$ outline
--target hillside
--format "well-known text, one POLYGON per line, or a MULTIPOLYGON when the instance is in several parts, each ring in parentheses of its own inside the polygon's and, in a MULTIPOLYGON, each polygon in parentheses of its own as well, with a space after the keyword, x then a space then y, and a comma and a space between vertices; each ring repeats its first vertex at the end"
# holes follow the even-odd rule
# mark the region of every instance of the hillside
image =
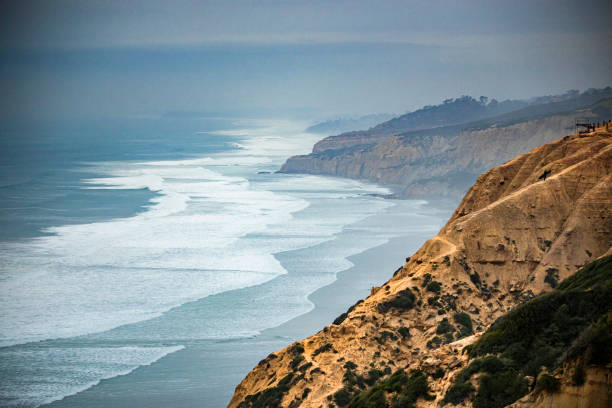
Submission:
POLYGON ((318 153, 329 150, 336 150, 359 146, 364 147, 370 146, 389 136, 410 131, 451 125, 468 122, 493 116, 512 111, 527 106, 529 102, 508 100, 501 103, 493 99, 489 102, 488 98, 482 96, 477 100, 469 96, 463 96, 459 98, 445 100, 441 105, 427 106, 417 110, 386 121, 366 130, 348 132, 326 138, 316 143, 313 149, 313 153, 318 153))
MULTIPOLYGON (((448 401, 455 395, 464 396, 463 406, 504 406, 528 392, 520 407, 539 406, 533 374, 541 374, 539 365, 524 371, 510 360, 485 359, 488 353, 498 351, 500 335, 481 334, 509 326, 500 323, 490 327, 498 318, 542 293, 549 292, 585 265, 612 252, 612 133, 602 126, 592 133, 568 136, 534 149, 481 175, 438 235, 427 241, 391 278, 317 334, 270 355, 259 363, 237 387, 229 407, 299 406, 304 407, 353 406, 438 406, 444 398, 448 401), (478 401, 491 401, 486 392, 500 385, 508 389, 503 400, 485 405, 470 399, 480 395, 478 401), (475 344, 467 354, 462 352, 465 345, 475 344), (486 386, 476 383, 476 392, 472 383, 484 379, 486 386), (528 377, 517 377, 519 371, 528 377)), ((546 387, 548 394, 564 392, 593 399, 591 406, 604 406, 610 386, 610 368, 589 367, 590 360, 584 360, 584 383, 568 391, 567 378, 575 369, 552 373, 561 378, 560 388, 546 387)), ((583 277, 558 289, 590 290, 597 285, 583 277)), ((541 364, 549 371, 562 369, 547 360, 541 364)), ((570 308, 567 313, 576 318, 586 318, 570 308)), ((587 319, 583 325, 600 324, 587 319)))
POLYGON ((482 172, 542 144, 552 141, 560 134, 570 133, 574 128, 575 118, 586 117, 596 120, 606 120, 612 117, 612 110, 609 101, 612 96, 612 87, 601 90, 591 90, 568 99, 533 105, 501 115, 472 122, 400 133, 385 134, 368 145, 358 134, 351 135, 351 143, 342 143, 342 137, 333 137, 325 139, 315 145, 312 154, 290 157, 279 172, 321 174, 374 181, 394 188, 399 196, 416 198, 421 197, 429 198, 448 197, 459 199, 482 172))
POLYGON ((388 120, 392 119, 395 115, 387 114, 372 114, 353 118, 342 118, 331 120, 329 120, 315 124, 307 128, 306 132, 311 133, 324 134, 328 135, 331 134, 347 132, 370 128, 388 120))

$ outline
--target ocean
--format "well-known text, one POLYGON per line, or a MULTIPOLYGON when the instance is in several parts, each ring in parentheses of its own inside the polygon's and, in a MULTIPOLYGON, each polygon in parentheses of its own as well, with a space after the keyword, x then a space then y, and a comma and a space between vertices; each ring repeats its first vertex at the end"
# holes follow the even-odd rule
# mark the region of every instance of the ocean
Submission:
POLYGON ((374 184, 324 176, 275 174, 287 156, 307 153, 320 136, 303 133, 308 124, 284 120, 233 118, 143 117, 127 119, 105 119, 37 124, 4 124, 0 133, 0 407, 65 407, 126 406, 218 407, 227 405, 236 385, 255 363, 272 351, 316 331, 360 297, 368 295, 369 286, 387 279, 395 268, 429 236, 438 231, 446 214, 421 201, 384 199, 390 191, 374 184), (340 275, 347 281, 338 289, 340 275))

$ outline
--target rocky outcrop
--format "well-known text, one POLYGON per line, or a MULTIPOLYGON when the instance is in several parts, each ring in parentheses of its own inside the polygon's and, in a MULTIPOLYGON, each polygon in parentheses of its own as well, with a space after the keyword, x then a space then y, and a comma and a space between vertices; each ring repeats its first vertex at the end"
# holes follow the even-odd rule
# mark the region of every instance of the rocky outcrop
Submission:
POLYGON ((612 404, 612 375, 610 369, 602 368, 589 368, 585 370, 585 380, 584 384, 578 386, 573 384, 567 378, 563 378, 563 382, 555 392, 547 392, 531 393, 525 397, 509 406, 510 408, 609 408, 612 404))
POLYGON ((456 373, 466 365, 467 356, 460 351, 480 336, 498 317, 539 293, 553 289, 551 282, 569 277, 580 267, 611 250, 612 242, 612 134, 603 127, 592 133, 568 136, 537 148, 481 175, 438 235, 427 241, 390 280, 318 333, 269 356, 258 364, 237 387, 229 406, 278 406, 326 407, 331 404, 340 405, 347 399, 345 387, 366 387, 378 378, 387 378, 399 369, 419 369, 432 376, 429 387, 434 399, 418 399, 418 406, 437 406, 450 386, 456 373))
MULTIPOLYGON (((598 103, 587 109, 564 110, 568 103, 555 103, 532 107, 478 122, 398 133, 390 133, 385 129, 353 132, 324 139, 315 145, 312 154, 290 157, 281 168, 280 172, 330 175, 368 180, 393 187, 401 197, 451 197, 459 199, 479 174, 535 147, 554 140, 558 135, 573 132, 576 117, 587 117, 596 120, 608 120, 612 115, 612 107, 608 101, 598 103)), ((583 100, 591 103, 596 96, 583 100)))

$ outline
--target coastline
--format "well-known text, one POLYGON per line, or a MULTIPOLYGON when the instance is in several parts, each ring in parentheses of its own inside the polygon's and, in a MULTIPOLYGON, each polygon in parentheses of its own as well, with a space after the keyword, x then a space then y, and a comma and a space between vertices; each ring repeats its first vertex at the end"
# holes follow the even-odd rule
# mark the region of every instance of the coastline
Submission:
MULTIPOLYGON (((426 232, 418 226, 404 235, 393 237, 384 243, 348 257, 353 266, 337 273, 333 282, 316 290, 307 297, 313 304, 313 309, 277 326, 263 330, 259 335, 247 338, 197 341, 187 345, 184 349, 165 356, 151 365, 139 367, 129 374, 108 379, 89 389, 44 406, 49 407, 102 407, 107 406, 126 407, 142 404, 153 407, 173 406, 177 408, 199 406, 215 408, 227 406, 235 387, 258 362, 270 353, 285 347, 292 342, 311 335, 330 323, 356 301, 369 295, 371 286, 380 285, 392 276, 394 270, 404 263, 406 257, 418 249, 431 234, 431 224, 426 232), (172 376, 174 385, 172 390, 160 388, 163 377, 172 376)), ((446 206, 437 207, 429 205, 420 207, 418 213, 434 216, 440 223, 445 222, 449 214, 446 206)), ((396 217, 404 200, 400 200, 393 210, 373 217, 380 220, 381 216, 396 217)), ((275 255, 281 261, 293 254, 289 251, 275 255)))

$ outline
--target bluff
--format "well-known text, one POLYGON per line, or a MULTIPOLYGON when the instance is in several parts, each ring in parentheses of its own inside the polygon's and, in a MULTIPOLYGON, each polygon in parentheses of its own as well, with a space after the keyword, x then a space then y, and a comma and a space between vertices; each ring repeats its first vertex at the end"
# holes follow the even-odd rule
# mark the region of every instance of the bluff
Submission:
MULTIPOLYGON (((437 406, 447 403, 478 407, 507 405, 515 401, 517 407, 545 406, 557 394, 557 402, 588 398, 596 407, 609 402, 612 373, 609 362, 593 366, 593 348, 601 331, 609 336, 612 319, 609 299, 612 282, 610 263, 582 268, 612 251, 612 134, 605 125, 590 133, 569 135, 534 149, 484 173, 476 180, 446 225, 399 268, 390 279, 319 332, 263 359, 237 386, 229 407, 300 407, 437 406), (563 342, 574 342, 558 324, 569 321, 582 330, 574 333, 586 345, 581 354, 560 356, 563 342), (538 356, 531 365, 519 356, 538 356), (550 315, 553 323, 536 320, 550 315), (525 338, 532 338, 531 343, 520 343, 525 338)), ((609 342, 602 347, 609 354, 609 342)))
MULTIPOLYGON (((326 138, 316 144, 311 154, 290 157, 279 171, 286 173, 303 173, 329 175, 374 181, 394 188, 399 196, 416 198, 421 197, 430 198, 443 196, 460 199, 479 174, 535 147, 554 140, 559 134, 570 133, 574 128, 575 119, 585 117, 595 120, 607 120, 612 114, 612 88, 607 88, 572 95, 560 100, 540 99, 528 106, 498 115, 490 115, 497 110, 470 99, 439 106, 434 113, 421 110, 381 124, 367 131, 354 132, 326 138), (474 115, 484 115, 486 119, 472 120, 474 115), (416 130, 405 131, 404 126, 416 126, 416 130), (418 120, 429 112, 425 120, 418 120), (465 115, 457 114, 465 111, 470 113, 465 115), (480 106, 479 110, 472 105, 480 106)), ((518 102, 505 102, 505 110, 522 106, 518 102)))

